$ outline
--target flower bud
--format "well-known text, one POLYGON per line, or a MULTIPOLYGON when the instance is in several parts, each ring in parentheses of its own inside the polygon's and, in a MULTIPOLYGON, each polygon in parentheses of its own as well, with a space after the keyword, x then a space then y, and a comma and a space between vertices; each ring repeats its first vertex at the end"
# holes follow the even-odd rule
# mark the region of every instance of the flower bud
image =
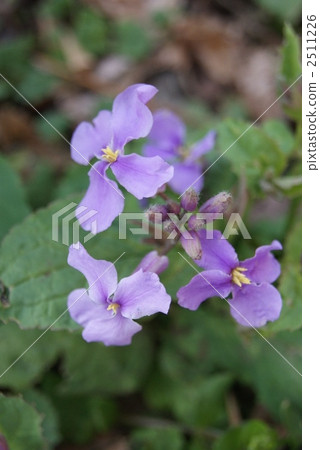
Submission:
POLYGON ((183 233, 180 239, 182 246, 186 252, 192 259, 197 260, 201 259, 202 255, 202 251, 200 239, 195 231, 191 231, 187 233, 183 233))
POLYGON ((169 262, 168 257, 164 255, 160 256, 157 252, 158 251, 151 251, 143 258, 137 267, 134 271, 134 273, 141 269, 145 272, 152 272, 158 274, 162 273, 168 266, 169 262))
POLYGON ((208 222, 203 218, 202 219, 201 214, 196 214, 191 216, 188 222, 188 227, 190 230, 194 230, 196 231, 201 229, 205 227, 208 222))
POLYGON ((177 215, 179 215, 181 208, 180 204, 179 204, 176 202, 170 200, 167 205, 167 208, 168 212, 173 213, 177 215))
POLYGON ((181 201, 181 205, 184 210, 189 211, 194 211, 197 207, 199 197, 197 193, 194 189, 191 188, 186 191, 182 196, 181 201))
POLYGON ((166 220, 167 216, 167 209, 165 205, 163 204, 157 204, 150 206, 145 212, 146 216, 147 216, 149 221, 153 223, 160 223, 166 220))
POLYGON ((215 196, 211 198, 202 205, 199 210, 200 213, 224 213, 230 205, 232 198, 231 194, 230 194, 226 192, 221 192, 215 196))
POLYGON ((169 219, 170 220, 166 220, 163 224, 163 229, 165 233, 170 234, 175 230, 178 231, 174 223, 169 219))

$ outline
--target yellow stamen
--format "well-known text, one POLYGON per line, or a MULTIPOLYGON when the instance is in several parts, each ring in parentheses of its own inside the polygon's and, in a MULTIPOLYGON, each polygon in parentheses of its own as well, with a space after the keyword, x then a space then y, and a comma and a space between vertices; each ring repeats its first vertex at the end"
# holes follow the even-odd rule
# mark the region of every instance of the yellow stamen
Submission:
POLYGON ((104 154, 102 157, 102 159, 110 163, 116 162, 119 154, 119 150, 113 151, 107 146, 107 147, 102 149, 102 150, 104 154))
POLYGON ((183 160, 187 158, 188 157, 190 152, 189 151, 187 148, 181 146, 181 147, 178 148, 178 153, 183 160))
POLYGON ((114 314, 116 314, 118 309, 120 305, 116 303, 111 303, 107 308, 107 310, 112 310, 114 314))
POLYGON ((244 272, 248 270, 247 269, 242 267, 238 267, 234 269, 233 269, 231 273, 232 277, 232 282, 236 284, 237 286, 242 287, 242 284, 251 284, 251 282, 249 278, 248 278, 242 273, 240 272, 244 272))

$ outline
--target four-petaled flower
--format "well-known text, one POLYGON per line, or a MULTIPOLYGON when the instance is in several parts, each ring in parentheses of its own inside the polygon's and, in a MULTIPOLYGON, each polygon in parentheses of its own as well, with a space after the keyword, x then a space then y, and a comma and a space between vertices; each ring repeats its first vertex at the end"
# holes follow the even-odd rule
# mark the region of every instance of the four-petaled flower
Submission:
POLYGON ((203 301, 214 296, 225 298, 232 292, 232 297, 229 301, 231 314, 237 322, 244 326, 262 327, 268 321, 275 321, 279 317, 282 306, 282 299, 277 289, 271 285, 278 277, 281 271, 279 262, 274 257, 270 251, 283 249, 279 241, 273 241, 270 245, 260 246, 253 257, 240 262, 233 247, 223 237, 220 231, 214 230, 213 239, 206 239, 206 230, 199 230, 202 249, 202 260, 196 261, 198 265, 206 270, 192 278, 188 285, 180 288, 177 294, 179 305, 195 311, 203 301))
POLYGON ((154 113, 154 120, 152 129, 148 137, 148 142, 144 147, 143 152, 145 156, 151 157, 156 155, 160 156, 174 166, 174 175, 168 184, 176 193, 181 194, 191 187, 199 193, 203 186, 203 164, 201 161, 201 157, 210 151, 214 146, 216 135, 214 131, 207 132, 207 135, 196 143, 188 150, 185 148, 186 132, 185 126, 181 119, 171 112, 166 110, 160 110, 154 113))
POLYGON ((129 87, 115 98, 112 111, 101 110, 92 123, 84 122, 80 123, 74 132, 71 142, 71 157, 79 164, 87 165, 91 159, 95 157, 99 159, 89 171, 90 183, 87 193, 79 205, 76 214, 82 227, 86 230, 96 233, 107 229, 115 218, 122 212, 124 205, 124 198, 116 183, 108 178, 105 173, 109 166, 119 183, 138 199, 154 196, 159 188, 173 177, 173 168, 169 165, 159 156, 149 157, 144 157, 134 153, 124 156, 124 147, 129 141, 147 136, 153 124, 152 115, 146 104, 156 93, 157 89, 151 85, 137 84, 129 87), (88 218, 88 209, 97 213, 88 218))
POLYGON ((88 342, 102 341, 106 346, 113 345, 121 346, 131 344, 132 336, 143 328, 133 320, 159 312, 168 313, 171 299, 155 273, 139 270, 131 276, 124 278, 118 283, 116 269, 112 263, 102 260, 96 260, 89 255, 79 242, 76 246, 71 246, 69 250, 68 264, 84 274, 89 285, 89 289, 77 289, 71 292, 68 298, 68 306, 71 317, 84 328, 82 334, 83 338, 88 342))

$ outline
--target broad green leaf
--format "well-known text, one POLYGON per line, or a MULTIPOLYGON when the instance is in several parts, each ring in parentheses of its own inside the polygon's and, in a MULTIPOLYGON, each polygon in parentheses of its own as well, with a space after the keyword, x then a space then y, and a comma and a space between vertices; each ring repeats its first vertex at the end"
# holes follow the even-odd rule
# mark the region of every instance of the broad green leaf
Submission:
POLYGON ((301 2, 298 0, 282 0, 281 2, 276 0, 254 0, 262 8, 269 13, 275 16, 278 20, 282 22, 288 20, 286 21, 291 21, 295 22, 301 14, 301 2))
POLYGON ((45 450, 47 447, 42 434, 41 423, 41 416, 34 408, 19 397, 6 397, 0 394, 0 435, 2 434, 5 438, 9 446, 10 450, 23 450, 27 449, 38 450, 45 450))
POLYGON ((43 100, 51 96, 53 90, 57 83, 56 79, 51 75, 33 67, 30 67, 30 69, 26 71, 22 80, 19 85, 19 89, 27 99, 31 102, 38 102, 43 100))
POLYGON ((294 82, 301 74, 301 53, 300 49, 301 45, 298 37, 290 25, 285 25, 284 30, 284 42, 282 50, 282 67, 281 71, 287 83, 290 84, 294 82))
POLYGON ((150 51, 151 47, 150 40, 150 36, 146 33, 145 28, 141 27, 140 24, 128 21, 116 23, 114 32, 115 34, 115 41, 113 42, 113 46, 114 52, 124 55, 130 59, 134 60, 138 60, 146 56, 150 51))
POLYGON ((286 161, 285 156, 275 141, 262 129, 245 122, 241 121, 226 120, 218 126, 218 148, 221 154, 225 152, 222 157, 228 158, 231 164, 233 171, 239 176, 245 176, 252 193, 256 195, 261 191, 261 184, 262 180, 270 180, 281 173, 285 167, 286 161))
POLYGON ((203 379, 199 378, 190 383, 181 382, 179 387, 176 389, 172 399, 173 404, 172 406, 175 416, 181 421, 190 425, 202 427, 209 426, 221 426, 225 425, 227 421, 226 406, 226 394, 231 385, 232 379, 231 374, 220 374, 209 377, 203 379))
POLYGON ((59 419, 60 431, 66 441, 77 443, 84 443, 92 439, 97 435, 109 430, 118 415, 114 401, 99 395, 79 395, 71 396, 66 394, 62 395, 54 393, 52 400, 59 419))
POLYGON ((196 376, 211 374, 213 370, 222 370, 241 371, 246 357, 246 352, 242 345, 241 340, 236 330, 234 322, 229 313, 229 305, 225 301, 215 298, 207 300, 196 312, 171 306, 170 317, 174 319, 171 332, 176 336, 173 340, 167 331, 163 337, 163 349, 160 354, 160 361, 162 369, 172 378, 188 380, 192 381, 196 376))
MULTIPOLYGON (((73 329, 78 327, 69 316, 67 309, 67 298, 69 293, 76 288, 86 287, 86 282, 83 276, 67 264, 68 246, 61 243, 61 220, 59 224, 59 242, 52 240, 52 216, 70 203, 65 200, 61 200, 31 215, 21 224, 15 227, 3 242, 0 251, 0 279, 6 292, 6 297, 0 306, 0 319, 5 320, 11 319, 17 321, 22 328, 45 328, 50 326, 54 329, 73 329)), ((114 261, 125 252, 120 261, 116 263, 119 278, 130 275, 143 256, 150 250, 150 246, 141 243, 141 239, 128 231, 127 239, 118 239, 118 226, 117 221, 105 232, 95 236, 86 243, 86 248, 94 258, 114 261)), ((73 239, 79 239, 72 229, 75 221, 70 219, 68 223, 69 229, 64 231, 64 236, 69 237, 70 245, 73 239)), ((87 233, 80 231, 80 239, 83 243, 83 238, 87 233)))
MULTIPOLYGON (((30 57, 34 40, 29 36, 21 34, 19 38, 11 39, 7 39, 2 42, 0 50, 0 71, 8 80, 11 84, 15 85, 22 79, 26 71, 29 67, 30 57)), ((9 94, 16 95, 11 87, 7 90, 9 94)), ((1 85, 6 83, 1 77, 1 85)))
POLYGON ((0 209, 1 213, 0 228, 0 242, 13 225, 21 221, 30 211, 28 206, 25 200, 23 191, 20 180, 16 173, 13 170, 10 165, 4 158, 0 157, 0 177, 1 181, 0 186, 0 209))
POLYGON ((37 341, 41 333, 39 330, 20 330, 16 323, 9 323, 7 324, 0 324, 0 352, 1 356, 0 363, 0 375, 26 351, 26 353, 9 369, 7 373, 0 378, 0 386, 18 391, 28 387, 40 380, 44 371, 49 368, 56 358, 59 350, 59 347, 55 340, 56 336, 49 332, 37 341))
POLYGON ((281 293, 283 301, 283 306, 280 317, 277 321, 270 325, 270 329, 275 331, 288 330, 292 331, 301 327, 302 323, 302 278, 301 274, 302 238, 302 226, 301 222, 297 222, 288 235, 284 245, 284 257, 282 261, 282 273, 279 282, 279 289, 281 293))
POLYGON ((292 227, 288 233, 284 246, 284 252, 283 265, 292 264, 297 264, 301 263, 302 253, 302 228, 301 215, 293 219, 292 227))
POLYGON ((287 330, 292 330, 299 329, 302 324, 302 284, 301 267, 297 264, 285 265, 281 276, 278 287, 283 299, 283 306, 280 318, 269 327, 274 331, 287 330))
POLYGON ((177 429, 173 427, 164 427, 154 428, 137 429, 132 433, 131 438, 132 450, 161 450, 165 449, 176 450, 184 450, 184 439, 182 433, 177 429))
POLYGON ((86 50, 92 54, 99 56, 103 56, 107 54, 110 46, 109 39, 109 25, 104 16, 100 14, 93 9, 89 8, 80 8, 74 12, 74 29, 76 36, 83 47, 86 50))
POLYGON ((47 121, 40 116, 36 117, 35 123, 35 127, 37 131, 41 138, 45 140, 51 141, 55 143, 61 141, 61 134, 63 135, 67 134, 67 131, 70 124, 68 118, 63 114, 54 110, 50 110, 46 112, 45 117, 47 121), (58 129, 59 133, 56 131, 58 129))
POLYGON ((58 419, 57 413, 50 399, 44 394, 38 390, 33 389, 27 391, 23 393, 23 398, 31 405, 41 414, 43 418, 42 425, 43 434, 45 439, 51 447, 58 443, 61 439, 59 428, 58 419))
POLYGON ((88 186, 88 167, 80 165, 72 164, 66 171, 63 177, 56 187, 54 194, 55 199, 64 198, 75 193, 85 192, 88 186))
POLYGON ((295 144, 295 140, 294 136, 292 132, 285 122, 279 120, 271 119, 264 122, 262 126, 263 130, 273 139, 275 140, 277 144, 284 154, 289 155, 291 154, 294 148, 295 144))
POLYGON ((53 194, 53 187, 55 182, 56 176, 55 172, 53 168, 50 164, 39 161, 33 171, 30 177, 25 184, 25 187, 28 200, 29 203, 33 209, 37 209, 45 206, 52 200, 53 194))
POLYGON ((286 176, 274 179, 273 184, 288 197, 296 197, 301 196, 302 190, 302 176, 298 175, 296 176, 292 175, 294 176, 286 176))
POLYGON ((213 426, 218 427, 225 426, 227 422, 226 401, 226 394, 230 387, 232 380, 232 375, 225 373, 203 376, 199 373, 192 381, 174 378, 167 374, 162 369, 158 369, 155 373, 151 375, 149 383, 144 391, 145 398, 149 406, 166 414, 170 413, 181 423, 191 426, 200 427, 209 427, 213 426))
POLYGON ((256 391, 258 397, 258 401, 271 413, 274 420, 279 421, 287 427, 290 436, 295 436, 296 439, 300 438, 301 430, 301 377, 298 372, 301 372, 301 331, 290 332, 285 330, 272 337, 265 334, 272 347, 258 335, 254 336, 250 347, 250 351, 252 362, 247 371, 248 382, 252 388, 256 391))
POLYGON ((184 255, 184 257, 187 257, 181 246, 177 249, 173 249, 168 255, 169 261, 169 267, 161 275, 161 280, 165 286, 168 293, 172 298, 176 298, 176 294, 179 288, 184 285, 188 283, 195 273, 193 268, 181 257, 178 251, 184 255))
POLYGON ((120 394, 132 392, 142 385, 151 362, 151 354, 152 348, 145 329, 134 337, 131 346, 117 347, 106 347, 102 344, 96 343, 86 343, 81 336, 77 334, 68 338, 65 342, 64 348, 65 354, 63 365, 65 374, 65 378, 61 386, 61 392, 72 394, 89 394, 97 392, 120 394))
POLYGON ((273 430, 266 424, 257 420, 252 420, 242 425, 229 430, 217 441, 213 447, 213 450, 276 450, 279 448, 279 444, 277 436, 274 430, 273 430))

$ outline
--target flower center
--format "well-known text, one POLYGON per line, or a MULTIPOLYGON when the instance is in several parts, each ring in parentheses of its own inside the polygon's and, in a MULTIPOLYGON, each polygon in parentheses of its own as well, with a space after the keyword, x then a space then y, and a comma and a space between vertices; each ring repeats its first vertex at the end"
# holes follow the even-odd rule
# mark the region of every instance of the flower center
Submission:
POLYGON ((236 284, 237 286, 242 287, 242 284, 251 284, 251 283, 250 279, 245 276, 242 272, 248 271, 247 270, 247 269, 242 267, 238 267, 234 269, 233 269, 231 273, 232 278, 232 282, 236 284))
POLYGON ((189 156, 189 152, 190 153, 188 148, 182 146, 178 148, 178 155, 184 160, 189 156))
POLYGON ((107 310, 112 310, 114 315, 118 314, 117 313, 117 311, 120 306, 118 303, 110 303, 108 307, 107 306, 107 310))
POLYGON ((105 154, 100 158, 103 158, 101 159, 110 163, 116 162, 119 154, 119 150, 113 151, 107 146, 107 147, 102 149, 102 152, 105 154))

